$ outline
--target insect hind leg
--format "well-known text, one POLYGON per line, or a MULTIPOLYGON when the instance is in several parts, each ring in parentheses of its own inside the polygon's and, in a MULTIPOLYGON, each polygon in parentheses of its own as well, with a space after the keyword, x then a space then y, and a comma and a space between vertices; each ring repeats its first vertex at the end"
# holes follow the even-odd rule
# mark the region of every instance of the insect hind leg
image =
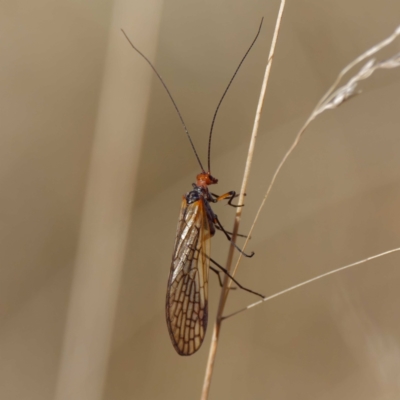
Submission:
MULTIPOLYGON (((220 271, 219 271, 211 266, 210 267, 210 268, 218 277, 219 284, 222 289, 223 286, 223 282, 220 275, 220 271)), ((236 290, 238 288, 236 287, 231 287, 228 289, 232 290, 236 290)))
MULTIPOLYGON (((214 260, 211 258, 209 258, 211 262, 219 268, 241 289, 265 299, 265 296, 259 293, 247 288, 243 286, 231 275, 230 275, 228 271, 214 260)), ((210 267, 210 268, 215 271, 210 265, 210 267)), ((219 271, 217 271, 218 275, 219 277, 219 271)))

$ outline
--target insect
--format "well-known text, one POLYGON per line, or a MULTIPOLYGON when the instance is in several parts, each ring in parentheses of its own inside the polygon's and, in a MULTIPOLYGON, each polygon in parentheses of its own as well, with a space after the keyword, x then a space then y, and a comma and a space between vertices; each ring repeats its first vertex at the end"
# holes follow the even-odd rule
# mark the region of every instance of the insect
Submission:
POLYGON ((211 141, 214 124, 219 108, 230 86, 242 64, 258 37, 261 29, 263 20, 262 19, 257 34, 234 73, 219 102, 213 117, 209 136, 208 151, 208 171, 204 169, 180 112, 167 86, 155 68, 145 55, 136 48, 122 29, 122 31, 132 47, 146 60, 161 82, 174 105, 201 169, 201 173, 196 176, 196 183, 192 183, 193 189, 183 196, 167 289, 166 302, 166 319, 169 333, 173 346, 179 355, 191 355, 199 349, 204 339, 207 327, 208 317, 208 275, 210 269, 218 274, 219 282, 222 287, 222 283, 218 270, 211 266, 210 261, 226 274, 241 288, 263 298, 264 296, 242 286, 221 266, 210 257, 210 239, 215 233, 217 229, 223 232, 229 241, 246 257, 252 257, 255 253, 245 254, 231 239, 231 234, 225 230, 209 204, 228 199, 228 205, 235 207, 242 207, 231 203, 237 194, 231 191, 219 196, 210 192, 208 187, 219 181, 211 175, 210 160, 211 141))

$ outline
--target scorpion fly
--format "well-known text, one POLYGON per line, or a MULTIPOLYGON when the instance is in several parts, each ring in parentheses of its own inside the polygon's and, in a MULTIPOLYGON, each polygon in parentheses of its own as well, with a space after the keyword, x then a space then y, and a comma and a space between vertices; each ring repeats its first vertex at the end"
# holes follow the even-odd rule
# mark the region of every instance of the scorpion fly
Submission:
POLYGON ((149 59, 140 51, 136 48, 123 30, 122 31, 132 48, 144 58, 153 70, 164 87, 176 110, 192 148, 201 170, 197 177, 192 189, 183 196, 180 212, 166 296, 166 318, 168 329, 173 346, 179 355, 191 355, 199 349, 205 337, 208 319, 208 277, 209 269, 218 274, 219 282, 222 287, 219 271, 210 265, 210 261, 220 269, 242 289, 264 298, 262 295, 242 286, 221 266, 210 257, 210 239, 215 233, 217 229, 223 232, 228 240, 246 257, 252 257, 255 253, 245 254, 231 239, 231 233, 226 231, 209 204, 228 199, 228 205, 235 207, 242 207, 231 203, 236 196, 234 190, 220 196, 210 192, 208 186, 215 184, 219 181, 210 174, 210 159, 211 141, 215 119, 222 101, 242 64, 259 36, 263 21, 262 19, 257 33, 250 46, 243 57, 229 82, 218 104, 212 120, 208 145, 208 171, 204 169, 177 105, 165 83, 149 59))

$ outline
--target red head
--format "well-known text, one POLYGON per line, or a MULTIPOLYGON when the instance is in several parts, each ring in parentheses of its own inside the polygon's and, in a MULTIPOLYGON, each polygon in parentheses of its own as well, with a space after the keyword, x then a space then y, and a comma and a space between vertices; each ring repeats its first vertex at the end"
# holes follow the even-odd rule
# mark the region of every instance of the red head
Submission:
POLYGON ((212 175, 208 172, 203 172, 199 174, 198 174, 196 178, 196 185, 200 187, 207 188, 208 185, 214 184, 218 183, 218 179, 215 178, 211 176, 212 175))

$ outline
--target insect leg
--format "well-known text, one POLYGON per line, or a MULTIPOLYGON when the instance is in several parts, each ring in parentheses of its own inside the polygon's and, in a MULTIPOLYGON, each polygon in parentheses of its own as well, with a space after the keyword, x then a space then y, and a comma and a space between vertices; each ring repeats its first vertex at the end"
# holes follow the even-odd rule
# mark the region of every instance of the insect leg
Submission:
POLYGON ((220 272, 214 268, 210 266, 210 269, 217 274, 220 286, 221 287, 223 287, 223 283, 220 275, 220 272))
POLYGON ((250 258, 254 256, 254 254, 256 253, 252 252, 249 254, 246 253, 241 249, 233 242, 232 241, 231 237, 228 232, 224 229, 217 216, 217 215, 214 214, 213 216, 214 218, 214 222, 216 227, 219 226, 220 230, 223 231, 223 232, 227 238, 234 246, 239 252, 245 256, 250 258))
MULTIPOLYGON (((237 234, 237 236, 245 238, 249 238, 247 237, 249 236, 241 234, 237 234)), ((216 229, 221 230, 221 228, 219 226, 215 225, 216 229)), ((232 235, 234 233, 227 231, 228 234, 232 235)))
MULTIPOLYGON (((214 202, 217 202, 226 198, 229 198, 228 205, 230 205, 234 207, 241 207, 241 205, 235 205, 231 204, 232 199, 239 196, 236 192, 232 191, 220 196, 216 194, 212 193, 210 194, 215 197, 215 199, 211 198, 210 200, 214 202)), ((246 238, 249 236, 241 234, 237 234, 237 236, 246 238)), ((216 225, 215 227, 220 230, 223 230, 218 226, 216 225)), ((234 233, 227 231, 226 232, 231 235, 234 233)))
MULTIPOLYGON (((246 288, 239 283, 236 279, 231 276, 225 268, 220 265, 214 260, 211 257, 210 260, 213 263, 225 273, 237 286, 246 291, 253 294, 258 296, 264 299, 265 297, 265 296, 257 292, 253 291, 250 289, 246 288)), ((210 268, 212 268, 211 266, 210 268)))
POLYGON ((212 200, 214 201, 212 202, 217 202, 226 199, 228 199, 228 203, 227 204, 231 206, 236 208, 238 207, 242 207, 245 205, 236 205, 232 204, 232 200, 239 195, 234 191, 230 191, 220 196, 213 193, 210 194, 216 198, 212 200))
MULTIPOLYGON (((223 283, 220 275, 220 271, 219 271, 211 266, 210 265, 210 269, 217 274, 219 282, 221 288, 223 287, 223 283)), ((238 288, 234 287, 230 287, 231 290, 235 290, 238 288)))

